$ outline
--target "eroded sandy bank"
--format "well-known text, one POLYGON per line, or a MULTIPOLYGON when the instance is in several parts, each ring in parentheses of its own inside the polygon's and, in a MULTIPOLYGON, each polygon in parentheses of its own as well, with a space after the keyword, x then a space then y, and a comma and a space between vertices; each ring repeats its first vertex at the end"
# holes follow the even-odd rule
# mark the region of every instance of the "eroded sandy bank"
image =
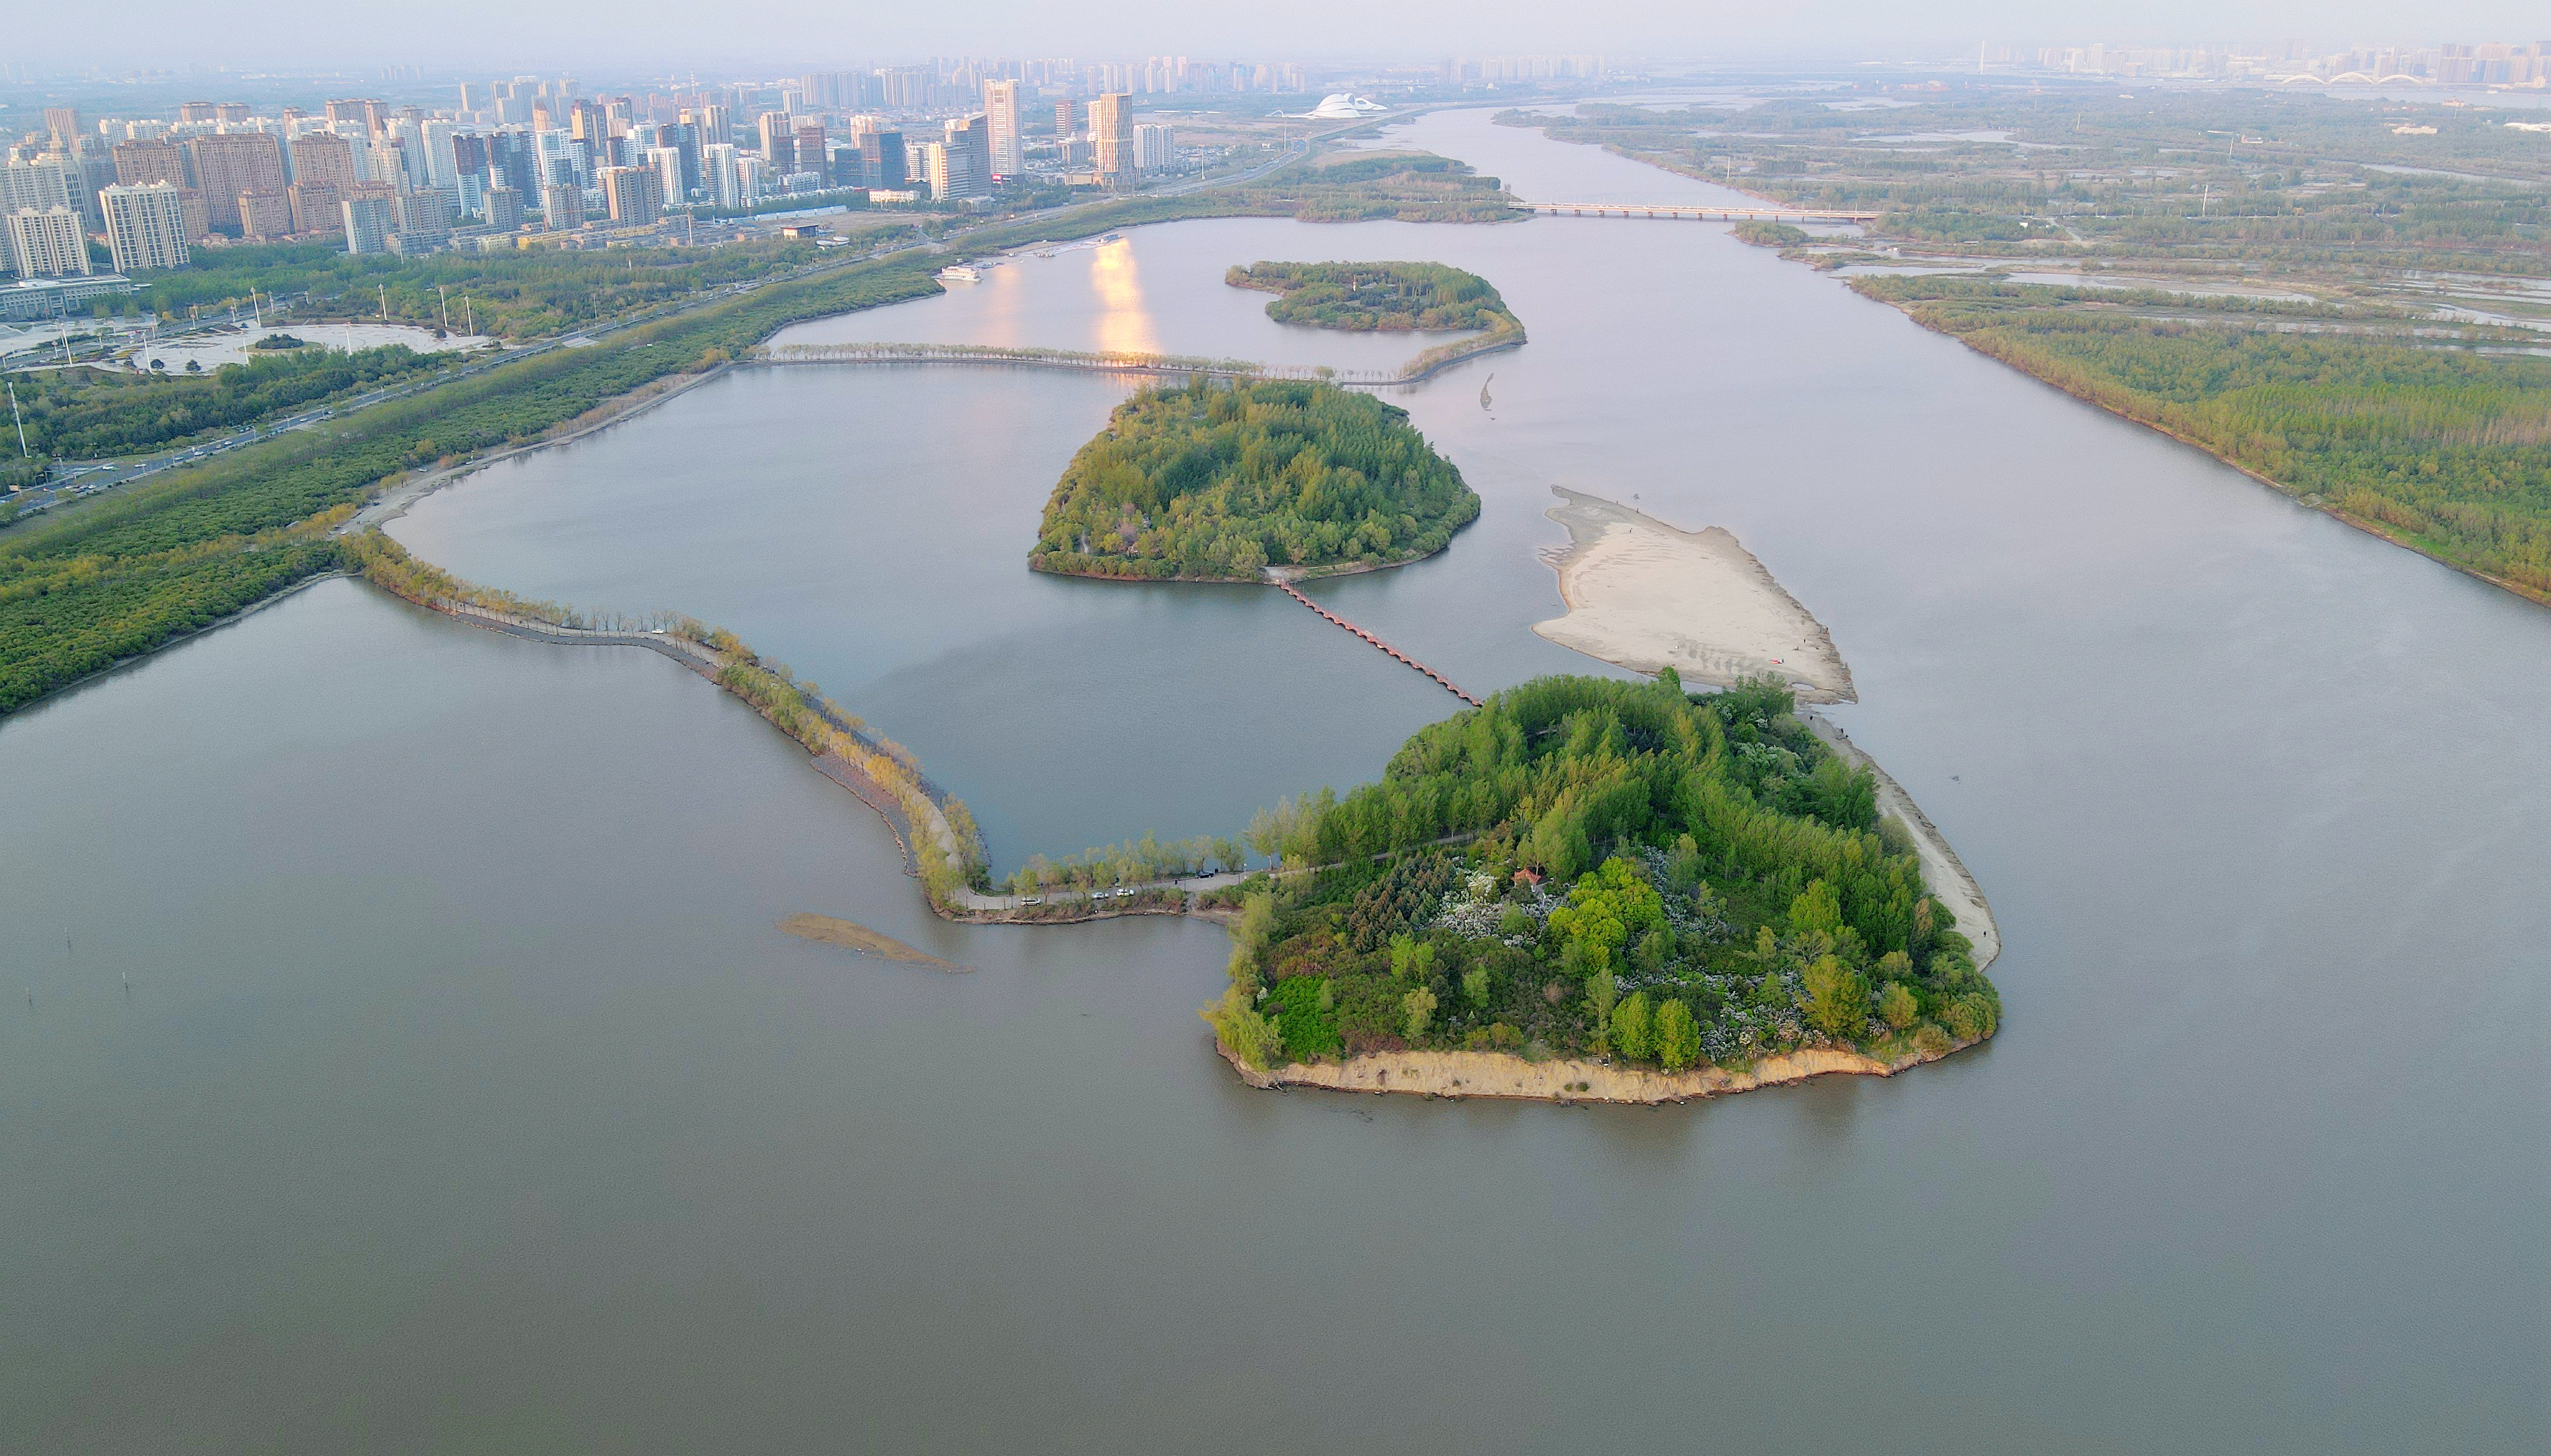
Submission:
POLYGON ((1956 929, 1972 943, 1974 963, 1979 971, 1988 970, 1997 958, 2000 946, 1997 927, 1981 887, 1940 832, 1896 781, 1868 755, 1857 748, 1839 726, 1813 713, 1800 716, 1817 736, 1852 764, 1869 769, 1876 781, 1880 814, 1895 817, 1910 831, 1927 889, 1955 915, 1956 929))
POLYGON ((1850 674, 1825 628, 1723 527, 1688 533, 1615 502, 1554 486, 1563 503, 1547 513, 1569 530, 1572 546, 1546 557, 1557 572, 1568 615, 1534 625, 1538 635, 1607 663, 1651 675, 1671 665, 1685 681, 1728 687, 1743 677, 1771 674, 1791 684, 1801 702, 1856 701, 1850 674))
POLYGON ((1250 1085, 1264 1089, 1298 1087, 1376 1093, 1651 1104, 1735 1093, 1829 1075, 1888 1076, 1972 1044, 1959 1042, 1934 1055, 1912 1050, 1892 1062, 1841 1049, 1806 1049, 1762 1060, 1743 1072, 1708 1066, 1678 1074, 1579 1060, 1530 1061, 1510 1054, 1458 1051, 1411 1051, 1370 1054, 1339 1063, 1291 1064, 1262 1072, 1248 1067, 1224 1048, 1221 1053, 1250 1085))

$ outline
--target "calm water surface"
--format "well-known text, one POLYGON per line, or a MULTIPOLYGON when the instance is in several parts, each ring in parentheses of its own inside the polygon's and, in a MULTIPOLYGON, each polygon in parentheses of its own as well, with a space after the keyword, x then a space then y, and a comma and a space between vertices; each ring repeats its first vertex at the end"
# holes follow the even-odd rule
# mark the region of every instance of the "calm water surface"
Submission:
MULTIPOLYGON (((1276 327, 1220 271, 1255 259, 1432 257, 1485 273, 1531 326, 1533 343, 1396 397, 1484 495, 1484 516, 1437 560, 1319 591, 1476 691, 1588 665, 1528 633, 1559 606, 1545 566, 1551 483, 1624 497, 1684 526, 1727 525, 1833 630, 1865 700, 1836 713, 1922 800, 1987 886, 2004 930, 2002 1039, 1894 1082, 1838 1081, 1686 1108, 1585 1110, 1249 1092, 1213 1059, 1194 1011, 1220 981, 1221 932, 1168 920, 1038 931, 944 926, 926 915, 883 828, 740 706, 654 656, 514 643, 335 582, 0 726, 0 909, 14 1009, 0 1014, 0 1224, 14 1236, 0 1346, 0 1444, 41 1449, 1296 1448, 1316 1440, 1493 1450, 1888 1441, 1914 1450, 2532 1450, 2543 1443, 2546 861, 2551 860, 2551 614, 2291 505, 2199 456, 2098 415, 1706 225, 1558 220, 1480 229, 1187 223, 999 269, 975 291, 807 327, 813 337, 964 339, 1361 363, 1344 342, 1276 327), (851 916, 979 970, 953 978, 863 961, 771 930, 801 909, 851 916)), ((1449 698, 1269 592, 1034 578, 1021 564, 1046 489, 1124 386, 1027 370, 863 369, 740 372, 581 445, 494 469, 426 502, 396 529, 420 553, 474 577, 594 607, 675 606, 732 626, 908 744, 976 805, 1002 862, 1143 832, 1223 831, 1276 793, 1361 780, 1449 698)), ((1456 114, 1412 131, 1537 198, 1696 198, 1703 185, 1456 114)))

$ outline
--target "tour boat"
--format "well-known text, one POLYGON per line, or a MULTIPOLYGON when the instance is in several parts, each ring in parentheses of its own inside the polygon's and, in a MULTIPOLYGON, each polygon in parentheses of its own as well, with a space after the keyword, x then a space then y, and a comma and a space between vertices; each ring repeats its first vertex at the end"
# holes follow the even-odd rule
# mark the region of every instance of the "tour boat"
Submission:
POLYGON ((982 275, 981 271, 975 264, 960 263, 941 268, 936 276, 943 281, 980 282, 982 275))

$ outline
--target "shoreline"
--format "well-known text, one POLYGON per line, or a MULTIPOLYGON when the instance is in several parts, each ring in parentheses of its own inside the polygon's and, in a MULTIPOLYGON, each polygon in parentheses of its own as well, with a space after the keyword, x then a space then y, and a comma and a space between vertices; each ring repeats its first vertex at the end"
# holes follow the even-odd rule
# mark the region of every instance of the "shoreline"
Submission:
POLYGON ((377 527, 403 516, 410 506, 469 475, 503 462, 573 443, 638 416, 733 368, 733 362, 724 362, 694 374, 665 376, 596 404, 593 411, 602 415, 567 431, 459 463, 451 467, 390 485, 363 505, 337 534, 377 527))
MULTIPOLYGON (((2227 457, 2205 444, 2168 425, 2115 406, 1983 347, 1969 339, 1928 325, 1900 304, 1875 299, 1930 332, 1952 338, 1971 351, 2108 415, 2162 435, 2239 472, 2292 502, 2541 606, 2551 607, 2551 591, 2534 588, 2438 553, 2384 522, 2365 518, 2325 498, 2290 485, 2227 457)), ((1790 205, 1745 188, 1731 177, 1713 175, 1604 142, 1599 150, 1676 175, 1721 187, 1775 207, 1790 205)))
POLYGON ((1937 1054, 1913 1049, 1888 1061, 1861 1051, 1811 1047, 1768 1057, 1740 1070, 1706 1064, 1679 1073, 1572 1059, 1535 1062, 1507 1053, 1457 1051, 1376 1052, 1337 1063, 1293 1063, 1261 1071, 1250 1067, 1217 1041, 1214 1048, 1248 1086, 1268 1092, 1294 1088, 1374 1094, 1393 1093, 1449 1100, 1483 1099, 1651 1105, 1729 1095, 1835 1075, 1889 1077, 1978 1044, 1956 1040, 1937 1054))

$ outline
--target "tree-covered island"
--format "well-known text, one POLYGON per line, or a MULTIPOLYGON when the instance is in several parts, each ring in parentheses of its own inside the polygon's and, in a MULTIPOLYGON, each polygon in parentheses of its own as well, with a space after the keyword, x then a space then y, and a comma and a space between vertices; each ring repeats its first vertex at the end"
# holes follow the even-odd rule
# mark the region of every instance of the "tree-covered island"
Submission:
POLYGON ((2000 1001, 1946 908, 1927 892, 1906 825, 1879 812, 1873 776, 1844 762, 1797 719, 1787 688, 1767 679, 1715 694, 1686 695, 1671 670, 1649 684, 1571 676, 1527 682, 1409 738, 1379 779, 1339 800, 1284 806, 1271 832, 1293 862, 1332 868, 1274 878, 1243 902, 1226 995, 1204 1013, 1233 1059, 1256 1071, 1406 1051, 1490 1051, 1531 1059, 1590 1058, 1677 1074, 1711 1065, 1740 1071, 1767 1058, 1818 1048, 1858 1052, 1890 1066, 1937 1056, 1994 1033, 2000 1001))
POLYGON ((1198 376, 1185 386, 1147 388, 1115 409, 1107 428, 1078 451, 1050 496, 1030 562, 1032 569, 1060 573, 1143 579, 1261 579, 1270 565, 1318 570, 1385 567, 1437 552, 1480 512, 1479 498, 1397 408, 1365 394, 1320 382, 1246 380, 1224 386, 1198 376))
POLYGON ((1478 275, 1446 264, 1402 261, 1309 263, 1261 261, 1248 266, 1233 265, 1225 275, 1226 284, 1277 294, 1267 306, 1268 316, 1276 322, 1352 331, 1497 330, 1520 327, 1494 287, 1478 275))

